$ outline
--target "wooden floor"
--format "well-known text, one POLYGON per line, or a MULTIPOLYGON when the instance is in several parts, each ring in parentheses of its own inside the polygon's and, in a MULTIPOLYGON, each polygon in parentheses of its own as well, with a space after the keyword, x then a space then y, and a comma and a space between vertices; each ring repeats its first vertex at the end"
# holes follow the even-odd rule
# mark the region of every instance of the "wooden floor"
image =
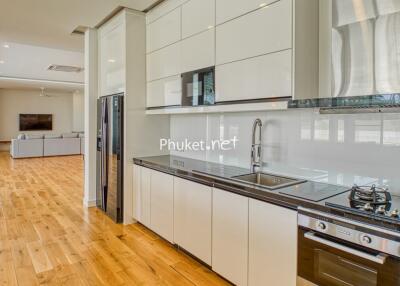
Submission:
POLYGON ((227 285, 229 284, 200 264, 174 248, 140 225, 123 226, 115 224, 100 211, 95 208, 86 209, 82 206, 83 186, 83 159, 79 156, 12 160, 7 153, 0 152, 0 285, 175 285, 227 285))

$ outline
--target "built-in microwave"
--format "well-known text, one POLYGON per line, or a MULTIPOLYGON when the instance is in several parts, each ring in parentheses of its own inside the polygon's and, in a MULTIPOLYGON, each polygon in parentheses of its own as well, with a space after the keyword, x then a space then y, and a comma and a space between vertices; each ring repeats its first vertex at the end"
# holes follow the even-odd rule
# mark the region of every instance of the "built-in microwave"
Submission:
POLYGON ((215 104, 215 67, 210 67, 202 69, 185 73, 182 74, 182 106, 194 106, 211 105, 215 104))

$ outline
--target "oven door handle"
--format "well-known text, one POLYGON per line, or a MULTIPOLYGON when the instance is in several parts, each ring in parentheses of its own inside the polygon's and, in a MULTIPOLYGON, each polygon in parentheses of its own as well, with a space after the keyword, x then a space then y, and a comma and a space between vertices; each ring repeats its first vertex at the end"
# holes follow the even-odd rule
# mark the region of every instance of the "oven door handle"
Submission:
POLYGON ((375 256, 366 253, 337 243, 317 236, 314 232, 311 231, 304 234, 305 239, 306 238, 314 241, 334 248, 351 254, 371 261, 380 264, 384 264, 387 256, 384 254, 379 254, 375 256))

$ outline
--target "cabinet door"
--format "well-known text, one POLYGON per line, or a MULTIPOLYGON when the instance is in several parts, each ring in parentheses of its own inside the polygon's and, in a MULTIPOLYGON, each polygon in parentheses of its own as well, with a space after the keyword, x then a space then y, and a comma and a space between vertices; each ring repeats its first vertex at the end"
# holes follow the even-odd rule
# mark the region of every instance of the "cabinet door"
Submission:
POLYGON ((151 209, 150 222, 151 220, 150 228, 162 237, 171 242, 173 242, 173 198, 174 194, 173 185, 173 176, 163 173, 155 171, 152 171, 151 176, 151 209))
POLYGON ((134 219, 140 222, 141 220, 141 167, 137 165, 133 165, 132 184, 132 189, 133 187, 132 194, 132 206, 133 212, 132 214, 134 219))
POLYGON ((215 26, 215 0, 190 0, 182 5, 182 38, 185 38, 206 30, 215 26))
POLYGON ((124 18, 118 17, 101 28, 99 34, 99 72, 100 78, 99 80, 101 89, 100 92, 102 96, 123 92, 125 91, 125 48, 125 27, 123 19, 124 18))
POLYGON ((212 243, 212 269, 219 274, 236 285, 242 286, 247 284, 248 248, 248 203, 249 199, 245 197, 225 191, 213 188, 212 243))
POLYGON ((150 228, 150 204, 151 196, 150 198, 151 188, 151 170, 147 168, 140 167, 140 190, 138 196, 138 198, 140 206, 140 211, 138 217, 139 222, 140 222, 145 226, 150 228))
POLYGON ((245 14, 251 11, 253 11, 269 4, 277 0, 248 0, 244 1, 242 0, 216 0, 216 23, 219 24, 240 16, 245 14))
POLYGON ((297 270, 297 212, 292 210, 270 204, 252 199, 249 202, 249 286, 279 285, 292 286, 296 286, 297 270))
POLYGON ((216 67, 216 102, 242 100, 247 100, 264 98, 285 97, 292 97, 292 49, 280 52, 244 60, 219 66, 216 67))
POLYGON ((281 0, 265 8, 253 12, 218 26, 216 32, 216 60, 217 64, 221 64, 239 60, 288 49, 292 47, 292 13, 291 4, 292 0, 281 0))
POLYGON ((211 265, 211 220, 212 198, 212 191, 211 187, 206 186, 175 177, 174 180, 174 242, 201 260, 210 265, 211 265))
POLYGON ((147 96, 146 107, 159 107, 170 106, 181 105, 182 88, 181 85, 181 75, 170 77, 154 81, 147 83, 147 96))
POLYGON ((181 49, 181 44, 182 43, 178 42, 147 55, 147 81, 151 81, 168 77, 180 74, 180 70, 181 64, 180 65, 181 49))
POLYGON ((215 64, 215 29, 210 29, 202 33, 186 39, 181 42, 181 47, 182 51, 181 58, 181 71, 182 73, 196 70, 216 65, 215 64))
POLYGON ((147 26, 147 53, 157 50, 166 46, 173 43, 180 41, 181 37, 181 10, 182 9, 178 8, 161 17, 147 26))

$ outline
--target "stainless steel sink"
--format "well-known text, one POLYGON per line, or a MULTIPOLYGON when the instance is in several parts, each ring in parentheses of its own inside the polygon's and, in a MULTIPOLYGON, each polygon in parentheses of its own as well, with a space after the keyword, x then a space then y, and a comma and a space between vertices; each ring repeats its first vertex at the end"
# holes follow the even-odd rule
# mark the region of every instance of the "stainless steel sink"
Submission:
POLYGON ((306 182, 307 181, 288 177, 272 175, 267 173, 257 172, 258 173, 254 173, 243 175, 233 177, 233 179, 243 182, 245 182, 267 188, 273 190, 297 184, 306 182))

